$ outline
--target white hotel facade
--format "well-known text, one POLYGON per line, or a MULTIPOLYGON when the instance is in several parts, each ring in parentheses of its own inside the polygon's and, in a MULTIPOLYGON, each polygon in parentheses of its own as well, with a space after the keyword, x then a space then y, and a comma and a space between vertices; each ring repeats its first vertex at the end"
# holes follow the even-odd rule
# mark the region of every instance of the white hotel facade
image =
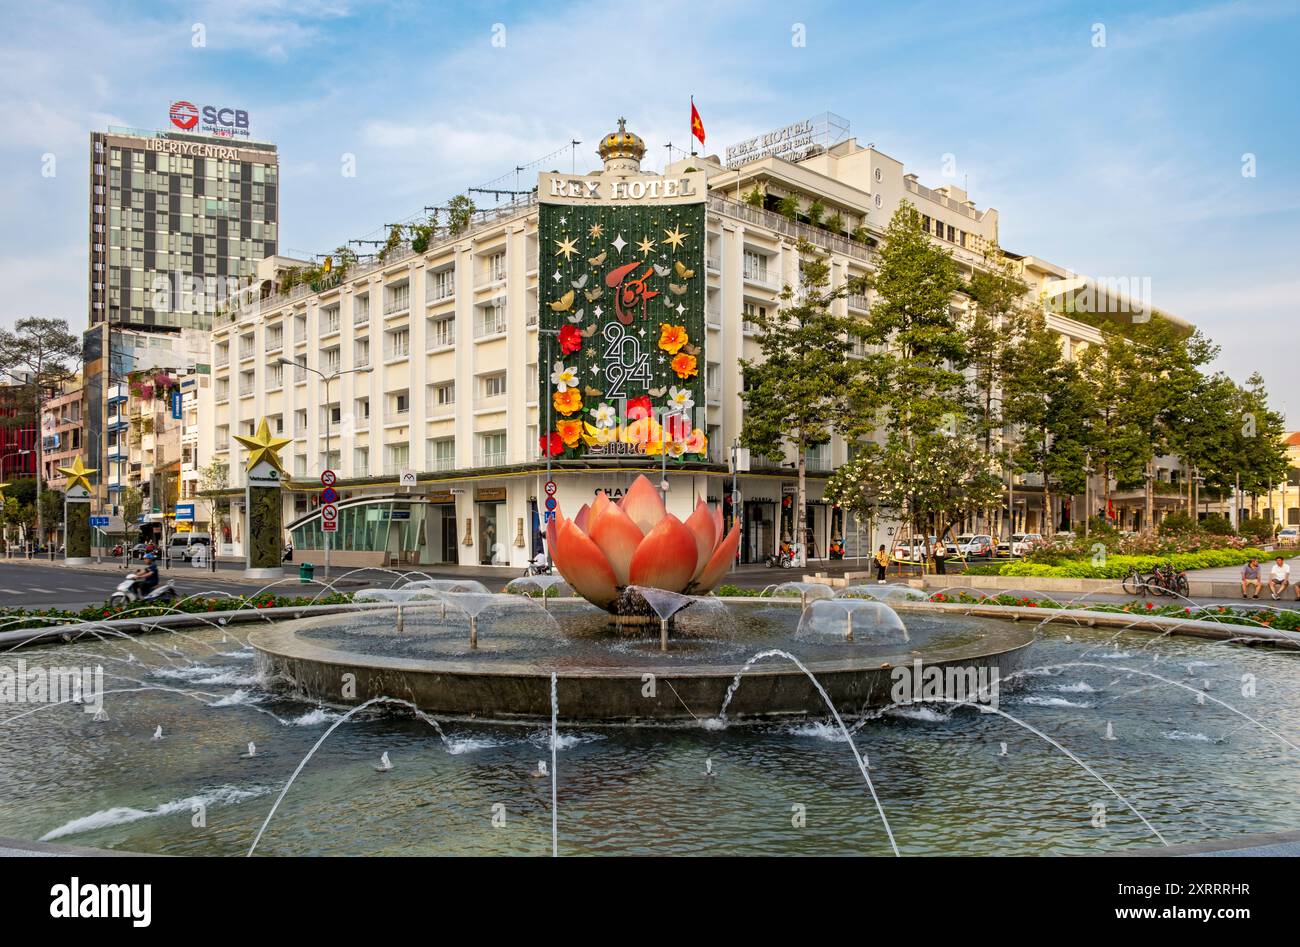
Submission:
MULTIPOLYGON (((407 245, 381 262, 354 267, 338 285, 318 293, 305 286, 246 302, 216 317, 212 337, 212 386, 200 392, 201 427, 197 460, 228 465, 232 496, 233 552, 242 551, 244 451, 231 435, 251 433, 261 418, 291 443, 280 452, 291 480, 285 495, 285 525, 302 559, 320 561, 322 538, 315 501, 322 469, 337 471, 342 498, 332 560, 339 565, 434 566, 445 563, 524 566, 535 550, 535 513, 544 501, 545 463, 538 446, 547 406, 538 404, 538 364, 547 365, 547 340, 538 335, 538 208, 535 200, 478 215, 473 226, 416 254, 407 245), (312 371, 283 364, 281 359, 304 362, 312 371), (339 376, 327 385, 317 373, 339 376), (399 479, 414 472, 413 487, 399 479)), ((721 504, 732 486, 731 445, 742 427, 740 359, 758 355, 745 316, 755 308, 776 307, 783 284, 798 282, 797 242, 804 238, 828 254, 835 284, 873 268, 873 248, 902 200, 915 205, 931 235, 966 272, 983 265, 985 249, 998 243, 998 212, 976 207, 959 187, 926 188, 897 160, 851 139, 725 166, 715 158, 693 157, 671 164, 665 176, 693 168, 707 172, 707 339, 701 359, 707 402, 708 463, 669 469, 668 507, 684 518, 699 498, 721 504), (838 233, 747 204, 742 197, 758 186, 774 201, 794 194, 803 214, 814 201, 823 206, 822 222, 837 214, 838 233)), ((754 458, 738 475, 744 517, 742 559, 759 562, 780 543, 782 503, 792 504, 797 472, 790 456, 782 466, 754 458)), ((826 557, 829 539, 843 538, 846 556, 865 555, 892 534, 888 523, 857 523, 821 501, 825 479, 849 454, 839 437, 808 455, 810 558, 826 557)), ((555 470, 560 508, 570 515, 597 490, 624 491, 641 470, 657 481, 658 466, 592 464, 555 470)), ((1036 300, 1100 289, 1087 280, 1033 257, 1013 255, 1036 300)), ((1100 337, 1094 327, 1051 314, 1068 356, 1100 337)), ((1034 530, 1042 521, 1031 480, 1016 485, 1015 527, 1034 530)), ((252 297, 271 291, 280 272, 303 261, 264 259, 252 297)), ((837 303, 850 314, 867 312, 871 299, 854 296, 837 303)))

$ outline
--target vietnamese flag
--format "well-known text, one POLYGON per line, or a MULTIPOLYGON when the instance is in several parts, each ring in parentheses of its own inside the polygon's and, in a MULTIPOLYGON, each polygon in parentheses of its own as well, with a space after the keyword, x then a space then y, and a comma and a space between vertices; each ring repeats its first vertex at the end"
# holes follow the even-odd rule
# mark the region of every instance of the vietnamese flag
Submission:
POLYGON ((700 115, 691 98, 691 132, 699 141, 703 146, 705 142, 705 132, 700 115))

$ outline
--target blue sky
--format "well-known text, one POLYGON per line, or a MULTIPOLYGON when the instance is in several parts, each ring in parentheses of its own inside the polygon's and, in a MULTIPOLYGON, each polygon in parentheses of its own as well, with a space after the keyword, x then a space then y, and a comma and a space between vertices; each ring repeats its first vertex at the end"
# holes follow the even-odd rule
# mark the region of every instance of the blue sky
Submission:
POLYGON ((593 144, 620 114, 649 142, 648 167, 663 165, 666 142, 685 144, 691 93, 702 111, 710 150, 827 109, 850 119, 855 136, 900 159, 928 185, 942 185, 943 156, 951 153, 978 206, 999 208, 1003 246, 1097 276, 1150 277, 1154 303, 1199 325, 1224 348, 1218 365, 1240 379, 1258 369, 1293 427, 1300 426, 1300 105, 1300 6, 1292 2, 1124 3, 491 3, 455 5, 403 2, 20 3, 4 0, 0 58, 8 67, 0 98, 0 325, 30 314, 63 316, 76 328, 85 325, 88 131, 114 124, 161 129, 174 99, 247 108, 255 137, 279 143, 282 165, 281 250, 286 253, 323 251, 502 175, 580 139, 578 169, 594 165, 593 144), (1241 174, 1245 154, 1255 155, 1255 177, 1241 174), (41 176, 46 154, 55 155, 55 176, 41 176), (356 176, 340 173, 348 154, 356 156, 356 176), (205 45, 194 46, 195 24, 202 24, 205 45), (800 23, 807 45, 791 43, 800 23))

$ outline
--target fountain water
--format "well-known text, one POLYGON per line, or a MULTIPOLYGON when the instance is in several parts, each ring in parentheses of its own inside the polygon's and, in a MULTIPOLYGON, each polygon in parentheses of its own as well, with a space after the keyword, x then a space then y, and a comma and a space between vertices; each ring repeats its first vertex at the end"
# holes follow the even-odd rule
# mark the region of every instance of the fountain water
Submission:
POLYGON ((896 645, 909 643, 910 639, 905 625, 896 611, 882 602, 871 600, 838 598, 814 602, 803 611, 794 637, 800 640, 836 641, 850 643, 857 641, 873 645, 896 645))
POLYGON ((652 587, 628 586, 627 591, 640 597, 658 615, 660 628, 660 650, 666 652, 668 648, 669 627, 674 614, 694 603, 695 597, 652 587))

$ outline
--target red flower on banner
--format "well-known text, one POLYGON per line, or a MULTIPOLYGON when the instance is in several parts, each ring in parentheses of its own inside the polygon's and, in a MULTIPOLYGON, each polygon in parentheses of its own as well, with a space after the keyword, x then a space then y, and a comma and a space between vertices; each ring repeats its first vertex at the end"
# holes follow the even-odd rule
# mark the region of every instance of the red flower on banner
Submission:
POLYGON ((548 435, 544 435, 539 438, 539 445, 543 456, 554 457, 563 454, 565 447, 562 436, 557 432, 553 432, 548 435))
POLYGON ((564 355, 570 355, 581 350, 583 342, 580 330, 575 325, 567 324, 561 327, 559 331, 559 343, 561 351, 564 355))
POLYGON ((652 407, 651 401, 648 395, 644 395, 636 398, 629 399, 627 403, 627 420, 638 420, 651 417, 652 407))

